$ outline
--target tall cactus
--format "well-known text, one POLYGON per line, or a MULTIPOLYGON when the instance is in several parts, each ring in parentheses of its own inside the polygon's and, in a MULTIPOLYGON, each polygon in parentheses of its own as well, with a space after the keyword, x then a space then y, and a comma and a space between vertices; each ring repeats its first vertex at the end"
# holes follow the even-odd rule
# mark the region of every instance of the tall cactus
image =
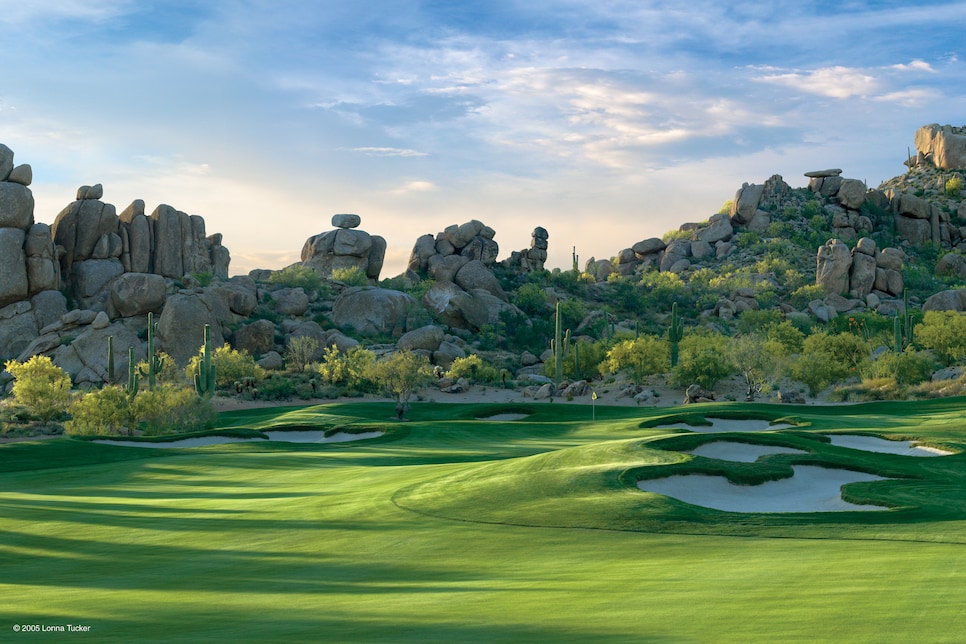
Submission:
POLYGON ((576 252, 576 246, 574 246, 572 253, 572 269, 574 273, 580 273, 579 269, 578 256, 576 252))
POLYGON ((141 376, 148 376, 148 386, 151 391, 155 388, 157 375, 163 367, 164 363, 164 359, 155 353, 155 335, 158 329, 158 323, 154 322, 153 313, 148 312, 147 338, 148 342, 147 359, 147 372, 141 370, 141 376))
POLYGON ((134 355, 134 347, 129 347, 129 351, 128 356, 129 360, 128 371, 128 378, 126 390, 129 396, 133 397, 137 394, 139 387, 139 374, 134 355))
POLYGON ((195 374, 194 379, 195 389, 199 396, 208 398, 214 393, 215 383, 216 368, 211 359, 210 325, 206 324, 204 327, 204 343, 201 361, 199 367, 199 373, 195 374))
POLYGON ((556 302, 555 319, 555 334, 552 349, 554 357, 555 379, 558 383, 563 380, 563 371, 562 324, 560 308, 560 302, 556 302))
POLYGON ((893 349, 895 353, 901 353, 903 349, 902 319, 897 315, 894 319, 894 339, 893 337, 894 345, 893 349))
POLYGON ((580 343, 575 341, 574 348, 574 379, 581 379, 582 371, 581 373, 580 356, 580 343))
POLYGON ((905 329, 904 328, 905 336, 904 341, 906 347, 910 347, 913 343, 914 339, 914 331, 912 321, 912 315, 909 307, 908 294, 908 289, 903 288, 903 313, 905 329))
POLYGON ((677 313, 677 303, 672 303, 671 321, 668 333, 668 337, 670 346, 670 362, 672 368, 677 366, 679 350, 679 343, 683 336, 683 327, 680 319, 677 313))
POLYGON ((113 336, 108 336, 107 361, 107 384, 112 385, 115 381, 115 364, 114 357, 113 336))

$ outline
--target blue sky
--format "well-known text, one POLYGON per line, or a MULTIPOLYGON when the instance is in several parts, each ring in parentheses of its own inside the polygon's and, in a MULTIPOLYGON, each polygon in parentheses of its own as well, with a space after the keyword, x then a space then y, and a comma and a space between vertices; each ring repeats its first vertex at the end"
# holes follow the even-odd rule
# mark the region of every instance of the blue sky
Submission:
POLYGON ((139 197, 152 209, 161 202, 206 218, 209 232, 222 232, 233 257, 232 273, 284 266, 296 260, 305 238, 329 229, 332 213, 358 212, 367 231, 385 236, 390 246, 385 277, 402 271, 416 237, 475 218, 496 229, 502 257, 528 246, 535 225, 550 231, 550 265, 569 268, 572 245, 582 257, 609 257, 635 242, 710 216, 745 182, 760 183, 776 172, 794 186, 805 185, 805 171, 834 166, 873 185, 898 174, 917 126, 935 122, 966 125, 966 2, 665 2, 593 0, 453 2, 405 0, 385 1, 35 0, 2 3, 0 18, 0 140, 33 167, 37 220, 51 223, 80 185, 100 182, 119 211, 139 197))

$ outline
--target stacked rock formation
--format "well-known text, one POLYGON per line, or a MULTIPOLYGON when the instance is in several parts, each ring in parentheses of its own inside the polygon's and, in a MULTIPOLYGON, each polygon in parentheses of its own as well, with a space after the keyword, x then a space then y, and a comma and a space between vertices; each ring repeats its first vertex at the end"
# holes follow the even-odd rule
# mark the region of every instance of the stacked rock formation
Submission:
POLYGON ((791 189, 781 176, 776 174, 771 177, 761 185, 745 183, 736 193, 729 215, 733 227, 763 233, 771 222, 769 210, 780 210, 791 193, 791 189))
POLYGON ((34 198, 29 186, 32 180, 32 170, 28 164, 14 165, 14 152, 0 143, 0 362, 18 355, 37 334, 39 328, 66 312, 66 300, 60 292, 60 275, 57 265, 57 255, 48 225, 34 222, 34 198))
POLYGON ((900 272, 905 255, 901 250, 894 248, 877 249, 874 240, 863 236, 856 244, 855 248, 851 251, 843 241, 836 239, 830 240, 817 251, 816 283, 824 288, 828 294, 848 295, 854 298, 867 298, 871 293, 880 298, 900 296, 903 290, 903 279, 900 272))
POLYGON ((427 234, 419 237, 415 243, 407 268, 420 278, 429 276, 437 280, 451 280, 453 275, 466 263, 473 260, 481 262, 485 267, 492 267, 498 258, 499 246, 494 239, 496 231, 477 220, 472 220, 460 225, 450 225, 436 235, 427 234))
POLYGON ((359 268, 371 282, 378 281, 384 262, 387 245, 384 238, 357 229, 362 220, 357 214, 337 214, 332 217, 331 222, 335 229, 308 238, 301 251, 301 259, 304 266, 310 267, 324 277, 331 277, 333 271, 339 269, 359 268))
POLYGON ((509 257, 500 262, 507 268, 526 272, 534 272, 544 270, 547 257, 549 234, 545 228, 539 226, 533 230, 530 248, 519 251, 512 251, 509 257))
POLYGON ((52 227, 53 242, 64 250, 60 255, 61 275, 71 294, 84 309, 106 310, 109 296, 108 284, 124 273, 154 274, 164 278, 180 279, 194 273, 209 273, 222 278, 227 278, 230 255, 221 244, 221 235, 205 236, 205 221, 199 216, 190 216, 167 205, 159 205, 148 218, 144 213, 144 202, 136 199, 119 217, 113 205, 102 201, 103 189, 100 184, 79 187, 76 200, 59 213, 52 227))

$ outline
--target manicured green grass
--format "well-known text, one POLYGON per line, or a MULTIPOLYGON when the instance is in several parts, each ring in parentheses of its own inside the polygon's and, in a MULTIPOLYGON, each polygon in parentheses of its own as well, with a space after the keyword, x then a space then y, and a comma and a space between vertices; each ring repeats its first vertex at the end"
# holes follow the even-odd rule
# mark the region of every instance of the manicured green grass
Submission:
POLYGON ((958 641, 966 630, 966 568, 966 436, 961 413, 966 401, 954 400, 838 407, 788 407, 730 404, 663 410, 598 407, 592 424, 588 407, 565 405, 415 405, 406 424, 393 421, 394 405, 366 403, 225 413, 219 419, 220 429, 261 431, 308 426, 345 431, 386 430, 384 437, 354 444, 244 443, 173 449, 132 448, 65 439, 0 445, 0 640, 31 641, 73 636, 99 642, 298 641, 958 641), (819 463, 879 473, 900 480, 851 485, 847 496, 855 502, 887 502, 896 508, 886 513, 738 514, 704 509, 636 490, 637 478, 689 471, 716 472, 747 483, 782 476, 792 463, 819 463), (834 448, 821 435, 835 431, 920 439, 961 453, 941 458, 915 458, 834 448), (684 416, 794 419, 794 429, 745 435, 697 434, 659 428, 684 416), (679 453, 721 437, 805 449, 806 455, 775 455, 753 464, 728 463, 679 453), (89 634, 13 633, 13 624, 89 624, 89 634), (527 419, 503 423, 477 419, 498 412, 529 411, 527 419))

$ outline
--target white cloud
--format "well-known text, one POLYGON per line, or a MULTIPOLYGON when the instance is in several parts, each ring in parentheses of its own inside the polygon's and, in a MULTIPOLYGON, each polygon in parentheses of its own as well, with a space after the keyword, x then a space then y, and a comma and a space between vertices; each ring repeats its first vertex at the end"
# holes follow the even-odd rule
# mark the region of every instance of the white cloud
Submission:
POLYGON ((907 64, 898 64, 891 66, 891 68, 900 71, 907 71, 911 72, 922 71, 935 74, 937 72, 928 62, 916 59, 907 64))
POLYGON ((390 147, 358 147, 351 150, 368 156, 385 157, 421 157, 428 155, 424 152, 420 152, 416 150, 390 147))
POLYGON ((882 83, 875 77, 858 69, 841 66, 835 66, 804 72, 793 72, 768 74, 757 77, 756 81, 784 86, 800 91, 832 98, 843 99, 855 97, 866 97, 876 94, 882 88, 882 83))

